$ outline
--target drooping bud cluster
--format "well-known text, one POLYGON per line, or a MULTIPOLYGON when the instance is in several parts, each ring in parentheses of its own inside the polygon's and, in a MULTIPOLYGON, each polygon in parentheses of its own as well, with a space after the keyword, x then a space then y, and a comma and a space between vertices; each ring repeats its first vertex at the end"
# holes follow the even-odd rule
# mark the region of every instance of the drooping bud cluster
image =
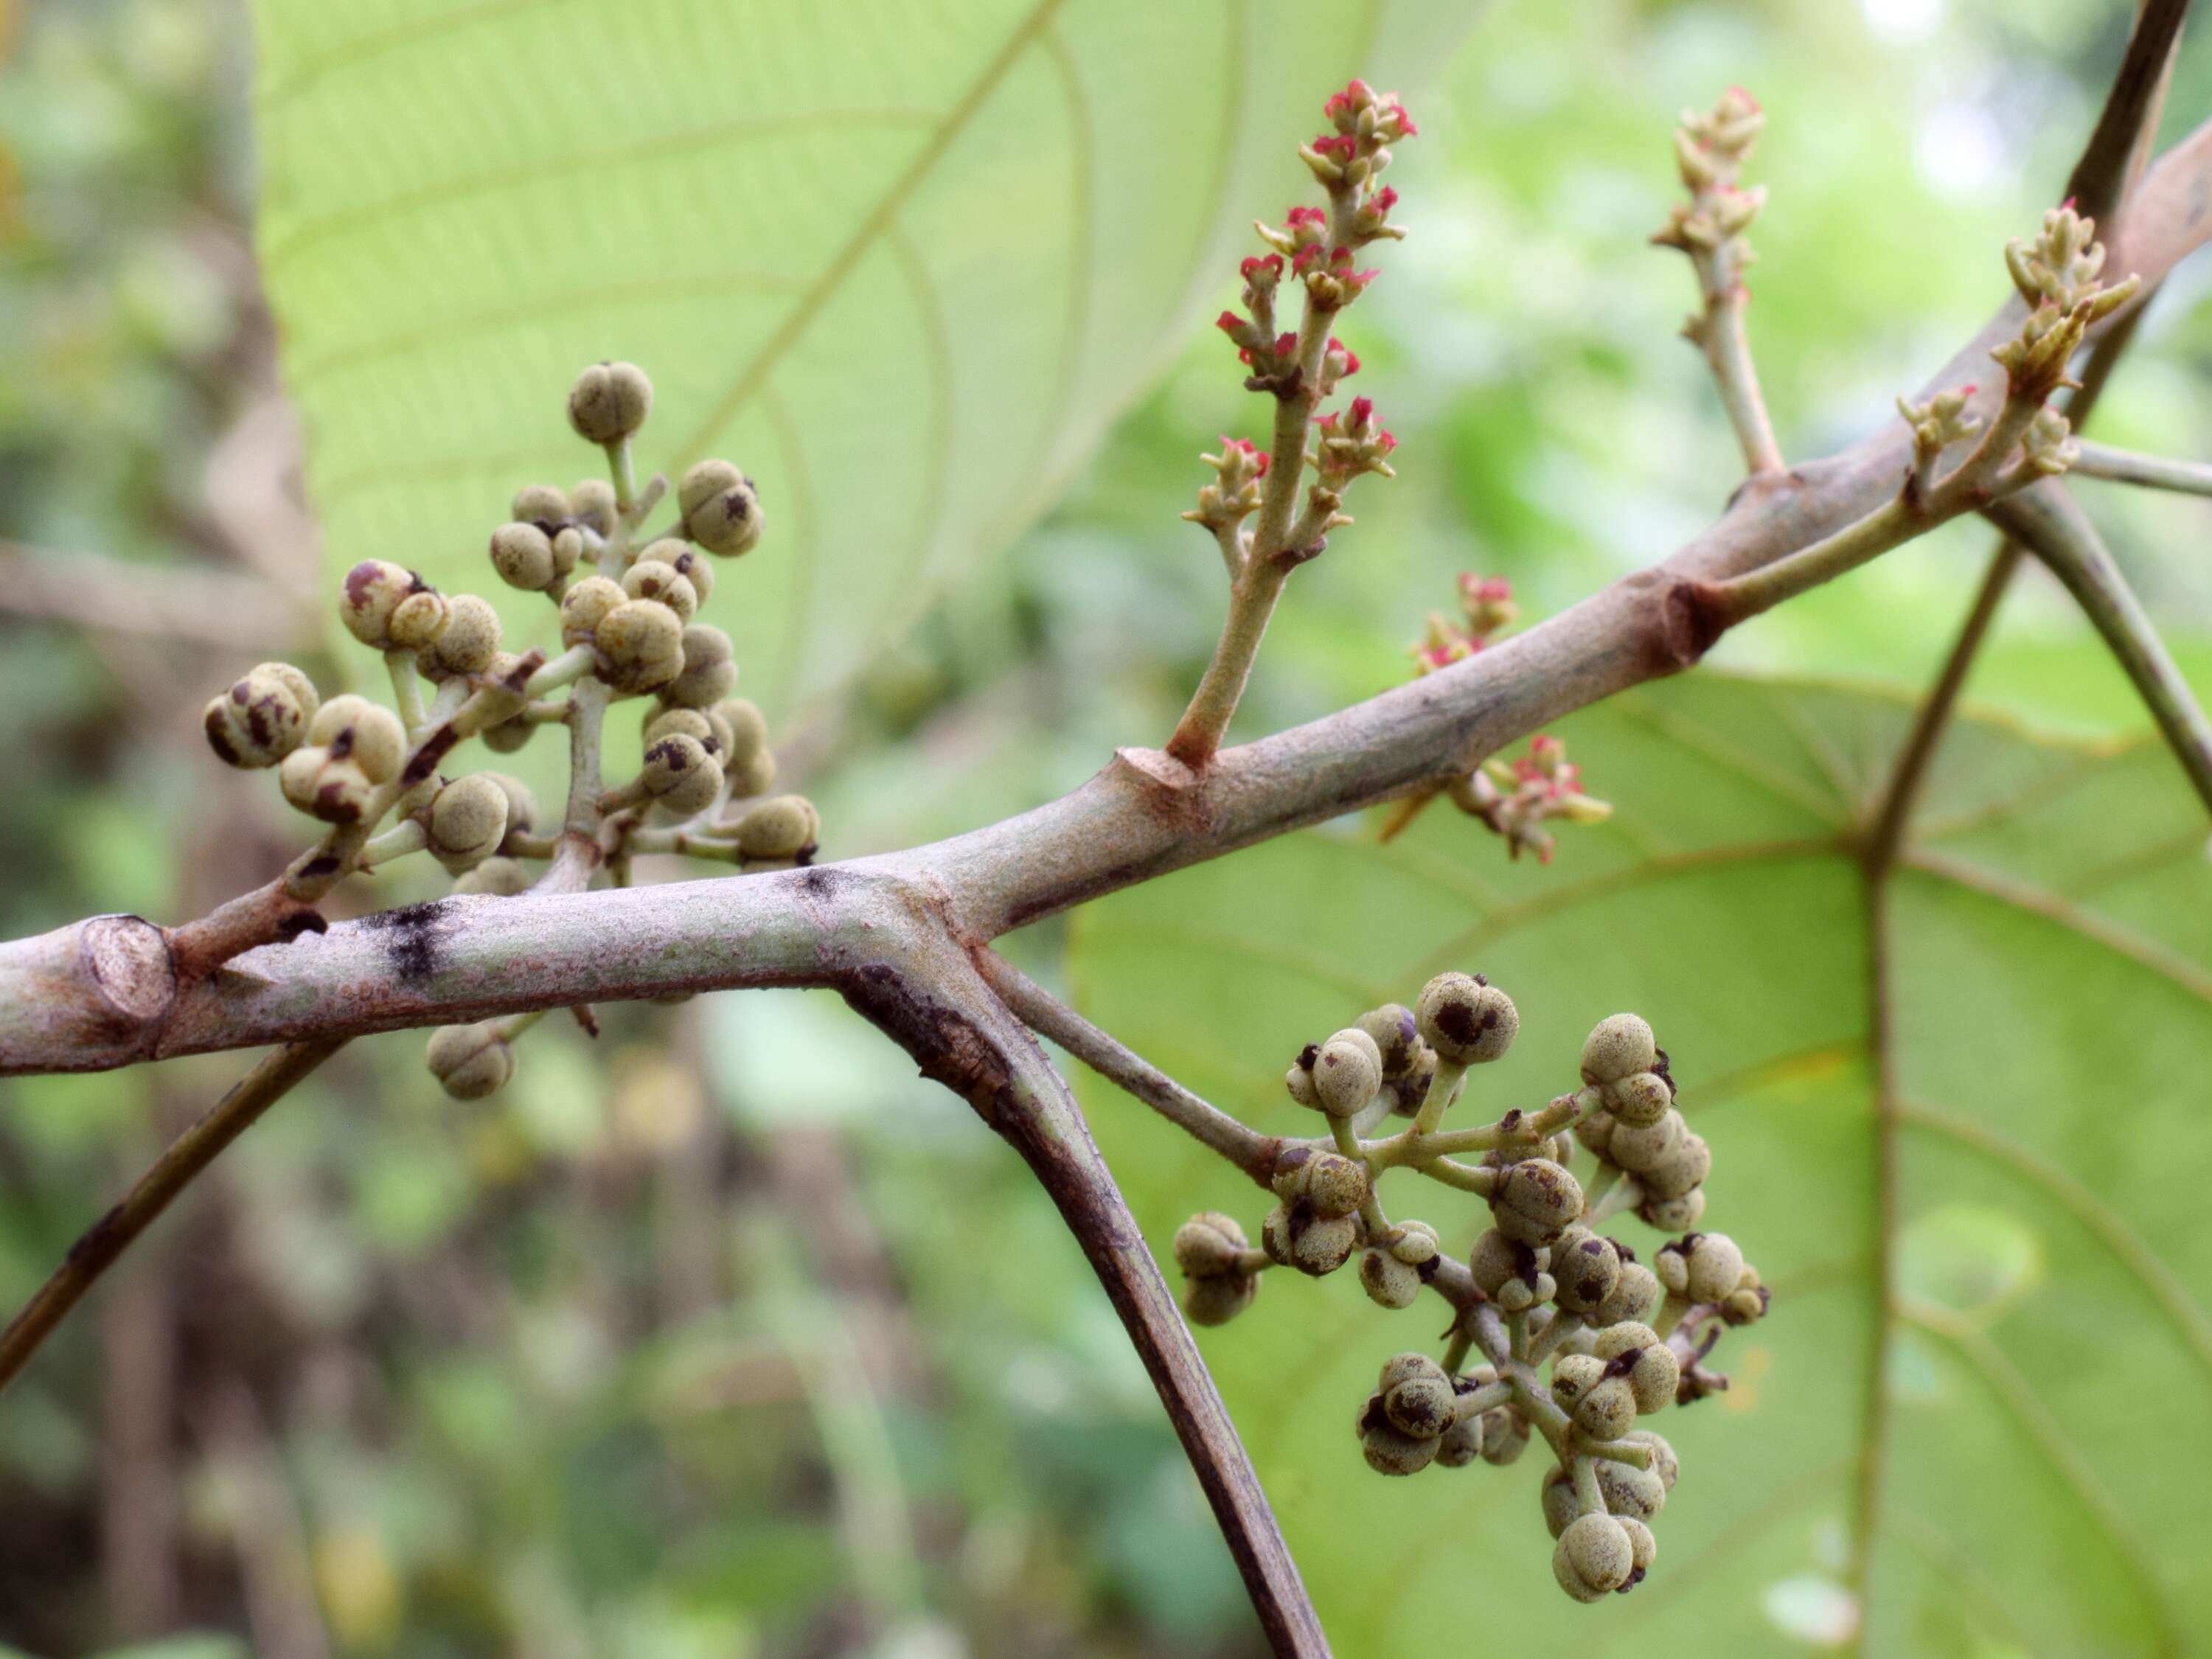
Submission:
POLYGON ((1656 1559, 1652 1526, 1680 1473, 1672 1447, 1640 1421, 1727 1386, 1703 1364, 1723 1330, 1764 1317, 1769 1293, 1733 1239, 1698 1231, 1711 1155, 1680 1113, 1669 1061, 1643 1018, 1623 1013, 1600 1022, 1583 1043, 1577 1085, 1535 1111, 1512 1110, 1478 1129, 1448 1129, 1443 1123, 1471 1069, 1504 1056, 1521 1029, 1514 1001, 1481 975, 1447 972, 1426 984, 1412 1009, 1387 1003, 1298 1054, 1285 1077, 1291 1098, 1327 1118, 1327 1139, 1285 1143, 1268 1174, 1275 1198, 1255 1253, 1234 1218, 1210 1211, 1178 1231, 1173 1250, 1188 1281, 1184 1304, 1194 1324, 1219 1325, 1252 1304, 1260 1272, 1280 1265, 1319 1278, 1358 1256, 1361 1286, 1381 1308, 1403 1310, 1432 1290, 1453 1309, 1445 1354, 1402 1352, 1386 1362, 1353 1422, 1364 1461, 1386 1475, 1514 1462, 1536 1437, 1553 1453, 1539 1495, 1560 1588, 1584 1602, 1635 1587, 1656 1559), (1433 1224, 1390 1218, 1382 1202, 1383 1177, 1401 1169, 1487 1200, 1490 1218, 1463 1261, 1449 1256, 1433 1224), (1600 1231, 1607 1218, 1630 1210, 1668 1237, 1647 1265, 1628 1243, 1600 1231), (1597 1158, 1586 1180, 1570 1168, 1586 1148, 1597 1158), (1403 1114, 1413 1121, 1379 1139, 1382 1125, 1403 1114))
POLYGON ((1462 605, 1462 617, 1455 621, 1436 611, 1429 613, 1423 638, 1410 647, 1417 675, 1425 675, 1475 655, 1518 619, 1519 608, 1513 599, 1510 582, 1504 576, 1486 577, 1463 572, 1456 580, 1462 605))
POLYGON ((1583 793, 1579 766, 1567 760, 1563 739, 1541 733, 1531 739, 1526 754, 1508 763, 1492 757, 1465 778, 1453 781, 1447 791, 1456 805, 1505 839, 1510 858, 1531 851, 1541 864, 1549 862, 1556 848, 1553 837, 1540 826, 1554 820, 1577 824, 1600 823, 1611 816, 1611 804, 1583 793))
MULTIPOLYGON (((206 706, 201 720, 210 746, 232 766, 275 769, 286 800, 331 828, 279 883, 283 915, 295 916, 346 876, 425 851, 453 877, 455 894, 507 897, 532 884, 525 860, 550 860, 568 842, 587 868, 622 866, 636 852, 678 851, 757 869, 811 860, 821 838, 818 814, 804 796, 768 796, 777 772, 760 709, 732 696, 738 672, 729 635, 698 617, 716 588, 715 558, 741 556, 758 543, 764 523, 756 485, 731 462, 710 459, 690 468, 675 490, 676 520, 658 535, 646 533, 647 520, 670 490, 663 477, 635 487, 629 446, 653 410, 653 385, 635 364, 606 362, 579 374, 566 400, 568 423, 580 436, 606 449, 611 476, 568 489, 534 483, 516 492, 487 550, 494 574, 514 589, 542 594, 558 608, 562 654, 505 651, 498 611, 480 594, 441 592, 415 571, 381 558, 358 562, 342 580, 337 614, 350 636, 385 655, 397 711, 352 693, 322 701, 308 677, 286 662, 262 663, 206 706), (520 781, 497 772, 458 773, 451 757, 470 737, 512 753, 546 724, 568 725, 574 775, 559 835, 539 834, 538 807, 520 781), (629 783, 607 790, 598 775, 601 725, 609 703, 647 697, 641 769, 629 783)), ((431 1071, 459 1098, 491 1092, 513 1072, 512 1041, 532 1017, 439 1031, 427 1054, 431 1071)))

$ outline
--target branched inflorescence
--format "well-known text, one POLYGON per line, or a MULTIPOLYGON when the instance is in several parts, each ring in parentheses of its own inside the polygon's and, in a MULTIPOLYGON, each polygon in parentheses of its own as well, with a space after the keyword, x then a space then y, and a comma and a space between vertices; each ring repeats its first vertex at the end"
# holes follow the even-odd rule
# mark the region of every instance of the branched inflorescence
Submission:
MULTIPOLYGON (((252 918, 283 910, 277 934, 320 927, 312 906, 345 877, 426 851, 453 878, 453 892, 499 896, 582 888, 603 866, 622 884, 634 854, 673 851, 755 869, 784 868, 812 858, 820 829, 814 806, 800 795, 767 797, 776 771, 760 709, 731 696, 738 673, 727 634, 696 618, 716 586, 716 559, 741 556, 759 542, 763 516, 753 483, 726 460, 694 465, 675 489, 674 520, 657 534, 645 527, 668 490, 663 476, 636 487, 629 445, 652 408, 651 382, 635 365, 613 362, 586 368, 568 398, 571 428, 607 453, 611 478, 523 488, 489 543, 489 564, 509 586, 543 595, 557 611, 561 652, 505 650, 498 611, 477 593, 445 594, 398 563, 365 560, 344 576, 337 610, 347 631, 386 659, 393 706, 349 693, 321 701, 309 677, 289 662, 263 663, 207 704, 204 729, 219 757, 240 769, 275 768, 286 800, 331 827, 271 890, 246 900, 248 921, 227 931, 219 955, 259 942, 252 918), (501 754, 518 750, 547 724, 568 731, 569 796, 559 821, 544 820, 528 787, 500 771, 456 772, 453 754, 471 737, 501 754), (601 731, 611 704, 643 700, 643 763, 635 778, 610 788, 601 781, 601 731), (550 861, 535 877, 526 861, 550 861)), ((538 1014, 441 1029, 428 1041, 427 1063, 450 1094, 466 1098, 491 1093, 513 1073, 512 1041, 538 1014)))
POLYGON ((1390 147, 1417 131, 1397 99, 1355 80, 1323 106, 1331 127, 1298 152, 1326 193, 1326 205, 1292 205, 1281 226, 1255 225, 1270 252, 1243 259, 1241 308, 1222 313, 1217 325, 1236 346, 1248 389, 1275 399, 1270 446, 1224 437, 1221 453, 1202 458, 1216 474, 1183 517, 1207 529, 1218 546, 1231 583, 1231 613, 1212 661, 1167 750, 1194 769, 1210 763, 1240 697, 1273 610, 1291 571, 1323 552, 1329 532, 1353 522, 1341 509, 1349 487, 1364 475, 1395 476, 1388 458, 1397 444, 1365 396, 1323 412, 1322 405, 1360 367, 1358 356, 1333 332, 1338 319, 1379 275, 1358 264, 1362 249, 1405 233, 1389 219, 1398 192, 1378 181, 1392 159, 1390 147), (1288 327, 1278 307, 1291 291, 1297 295, 1297 320, 1288 327))
POLYGON ((1281 1265, 1320 1278, 1358 1258, 1360 1283, 1371 1300, 1392 1310, 1413 1307, 1425 1287, 1453 1310, 1441 1358, 1411 1351, 1389 1359, 1355 1419, 1365 1461, 1384 1474, 1512 1462, 1540 1435, 1554 1455, 1539 1493, 1560 1585, 1587 1601, 1640 1583, 1656 1552, 1650 1527, 1679 1472, 1672 1447, 1637 1419, 1725 1389, 1728 1379, 1704 1364, 1723 1330, 1764 1317, 1769 1293, 1736 1243, 1723 1234, 1699 1231, 1711 1153, 1681 1116, 1668 1060, 1642 1018, 1623 1012, 1599 1023, 1583 1047, 1579 1086, 1534 1111, 1513 1110, 1479 1128, 1443 1127, 1471 1069, 1502 1057, 1519 1030, 1515 1003, 1480 975, 1449 972, 1428 982, 1413 1009, 1388 1004, 1299 1054, 1285 1078, 1291 1097, 1328 1118, 1328 1138, 1291 1143, 1274 1158, 1270 1182, 1279 1201, 1263 1220, 1257 1249, 1234 1217, 1206 1212, 1186 1222, 1173 1241, 1192 1322, 1218 1326, 1252 1304, 1262 1271, 1281 1265), (1389 1215, 1382 1204, 1382 1178, 1399 1169, 1488 1200, 1492 1218, 1462 1261, 1447 1255, 1437 1225, 1389 1215), (1628 1212, 1670 1237, 1648 1265, 1600 1226, 1628 1212), (1596 1165, 1586 1187, 1571 1170, 1578 1143, 1596 1165))

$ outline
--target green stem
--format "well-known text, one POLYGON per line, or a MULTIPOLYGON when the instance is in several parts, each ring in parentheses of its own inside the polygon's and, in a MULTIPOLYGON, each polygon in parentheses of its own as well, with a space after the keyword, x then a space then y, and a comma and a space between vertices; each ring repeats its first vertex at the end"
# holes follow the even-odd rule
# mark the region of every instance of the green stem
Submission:
POLYGON ((2167 490, 2212 496, 2212 465, 2144 455, 2088 441, 2077 441, 2079 453, 2069 470, 2071 474, 2167 490))
POLYGON ((383 653, 393 692, 395 708, 411 744, 427 734, 430 723, 422 696, 422 682, 413 652, 396 649, 383 653))
MULTIPOLYGON (((524 685, 525 695, 535 700, 581 678, 596 665, 596 655, 592 646, 586 643, 569 647, 536 672, 524 685)), ((540 716, 535 714, 535 705, 523 712, 530 717, 548 720, 562 717, 567 705, 552 705, 561 712, 540 716)))

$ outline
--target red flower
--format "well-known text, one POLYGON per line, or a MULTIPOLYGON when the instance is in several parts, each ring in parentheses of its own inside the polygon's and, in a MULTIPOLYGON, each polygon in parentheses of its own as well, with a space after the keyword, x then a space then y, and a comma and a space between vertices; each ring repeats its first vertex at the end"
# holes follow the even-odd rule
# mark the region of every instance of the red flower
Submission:
POLYGON ((1272 254, 1264 257, 1255 256, 1246 258, 1239 264, 1240 275, 1249 283, 1253 282, 1259 274, 1264 273, 1270 281, 1279 276, 1283 267, 1283 259, 1279 254, 1272 254))
POLYGON ((1292 228, 1309 223, 1317 226, 1326 225, 1327 216, 1323 210, 1314 206, 1292 206, 1287 212, 1286 223, 1292 228))
POLYGON ((1357 373, 1361 365, 1358 356, 1334 336, 1328 339, 1327 349, 1331 354, 1342 358, 1343 363, 1337 372, 1340 379, 1357 373))
POLYGON ((1244 332, 1249 326, 1247 319, 1231 311, 1224 310, 1217 319, 1216 326, 1232 338, 1236 338, 1244 332))

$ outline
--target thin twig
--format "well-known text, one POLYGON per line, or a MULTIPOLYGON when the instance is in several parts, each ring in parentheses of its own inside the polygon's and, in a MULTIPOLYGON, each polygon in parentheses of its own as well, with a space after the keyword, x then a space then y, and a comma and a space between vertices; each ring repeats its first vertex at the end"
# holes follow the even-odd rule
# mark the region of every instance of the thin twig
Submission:
POLYGON ((344 1045, 345 1038, 337 1036, 289 1044, 265 1056, 199 1121, 179 1137, 123 1199, 76 1241, 64 1260, 0 1335, 0 1391, 3 1389, 62 1320, 131 1243, 163 1212, 176 1195, 266 1109, 344 1045))
POLYGON ((1028 1027, 1050 1040, 1244 1172, 1262 1187, 1267 1187, 1283 1141, 1279 1138, 1263 1135, 1206 1102, 1081 1016, 994 952, 977 951, 976 963, 989 985, 1028 1027))
POLYGON ((2080 441, 2078 456, 2069 471, 2076 475, 2199 495, 2212 495, 2212 465, 2144 455, 2097 443, 2080 441))
POLYGON ((2126 672, 2208 809, 2212 809, 2212 726, 2096 531, 2069 492, 2054 479, 1990 507, 1988 516, 2030 550, 2067 587, 2126 672))

